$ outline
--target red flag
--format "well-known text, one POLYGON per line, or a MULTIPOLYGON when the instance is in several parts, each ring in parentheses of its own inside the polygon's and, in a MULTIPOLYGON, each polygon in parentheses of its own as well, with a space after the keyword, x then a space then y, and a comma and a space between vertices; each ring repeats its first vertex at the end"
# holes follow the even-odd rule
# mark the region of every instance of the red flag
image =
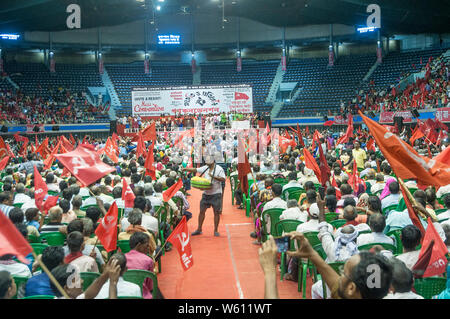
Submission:
POLYGON ((306 146, 304 144, 304 143, 301 131, 299 127, 299 125, 297 122, 297 128, 298 142, 301 146, 302 147, 306 146))
POLYGON ((333 173, 332 181, 331 185, 335 188, 336 192, 336 196, 338 200, 340 200, 342 195, 341 194, 340 188, 339 190, 336 180, 335 181, 335 177, 333 173))
POLYGON ((82 146, 78 146, 74 151, 63 154, 58 154, 54 156, 70 171, 70 173, 80 181, 83 187, 87 186, 97 181, 106 175, 116 170, 115 168, 103 163, 96 152, 82 146))
POLYGON ((167 202, 183 187, 183 183, 181 177, 177 182, 165 191, 163 193, 163 201, 165 202, 167 202))
POLYGON ((114 146, 112 141, 111 138, 108 137, 104 150, 106 155, 115 163, 117 163, 119 160, 117 156, 117 150, 114 146))
POLYGON ((17 142, 21 142, 28 143, 29 141, 30 140, 26 137, 22 136, 20 136, 18 132, 15 135, 14 133, 14 138, 15 138, 17 142))
POLYGON ((63 135, 61 135, 60 137, 61 143, 62 141, 61 145, 68 151, 73 151, 74 147, 67 138, 63 135))
POLYGON ((1 171, 5 168, 9 161, 10 157, 8 156, 4 157, 0 162, 0 171, 1 171))
POLYGON ((366 148, 367 146, 367 150, 371 150, 375 152, 376 148, 375 150, 375 142, 373 138, 370 138, 368 142, 367 143, 366 148))
POLYGON ((146 141, 152 141, 156 140, 156 124, 154 121, 153 123, 142 131, 143 140, 146 141))
POLYGON ((17 257, 22 263, 29 264, 31 261, 26 259, 26 256, 32 253, 33 249, 28 242, 11 221, 4 213, 0 211, 0 256, 11 254, 17 257))
POLYGON ((427 144, 428 156, 430 159, 433 157, 430 149, 429 144, 427 144))
POLYGON ((443 151, 433 158, 433 160, 438 161, 444 164, 449 165, 450 165, 450 147, 446 147, 444 151, 443 151))
POLYGON ((70 139, 69 140, 72 145, 75 145, 76 143, 75 139, 74 138, 70 132, 70 139))
POLYGON ((332 120, 329 120, 323 123, 325 124, 322 125, 327 126, 331 126, 336 122, 332 120))
POLYGON ((185 215, 181 221, 173 231, 168 238, 167 241, 171 243, 175 247, 176 247, 180 256, 180 259, 183 269, 186 270, 190 269, 194 264, 190 242, 190 237, 185 215))
POLYGON ((421 129, 416 129, 413 135, 411 136, 410 141, 411 145, 414 145, 415 140, 416 140, 423 137, 424 135, 424 134, 421 129))
POLYGON ((41 211, 43 211, 43 201, 45 197, 48 193, 48 189, 47 185, 38 171, 36 166, 34 166, 34 175, 35 201, 36 207, 41 211))
POLYGON ((428 217, 428 225, 423 240, 422 245, 417 263, 414 265, 413 270, 416 272, 420 272, 425 271, 421 277, 425 278, 442 274, 446 272, 447 259, 446 257, 448 250, 446 245, 441 238, 436 230, 430 217, 428 217))
POLYGON ((141 132, 138 133, 138 138, 136 150, 136 157, 138 158, 142 155, 146 156, 145 155, 145 145, 143 137, 141 132))
POLYGON ((48 196, 44 203, 42 207, 43 209, 42 211, 46 214, 52 207, 56 206, 58 202, 59 196, 48 196))
POLYGON ((150 147, 148 153, 144 166, 146 170, 146 175, 147 175, 151 176, 152 180, 156 180, 156 170, 154 166, 154 155, 153 151, 154 147, 154 142, 153 142, 150 147))
POLYGON ((303 151, 304 155, 305 165, 306 167, 313 170, 316 176, 319 181, 321 180, 321 172, 319 167, 316 161, 312 155, 307 149, 308 148, 304 148, 303 151))
MULTIPOLYGON (((13 152, 11 150, 9 146, 9 144, 7 144, 6 146, 7 150, 7 154, 8 153, 10 157, 15 158, 15 156, 13 152)), ((1 147, 1 142, 0 145, 0 154, 2 154, 3 147, 2 149, 1 147)), ((3 141, 3 139, 0 140, 2 143, 3 141)), ((0 159, 2 156, 3 155, 0 155, 0 159)))
POLYGON ((349 139, 349 138, 353 136, 353 118, 351 114, 349 114, 348 125, 346 133, 340 138, 337 140, 336 145, 342 144, 347 142, 349 139))
POLYGON ((117 236, 118 214, 118 210, 116 202, 113 202, 108 211, 106 215, 102 218, 100 223, 96 229, 95 233, 98 239, 101 243, 106 251, 109 252, 115 250, 117 247, 117 236))
POLYGON ((292 139, 287 129, 285 131, 285 135, 284 136, 288 139, 292 139))
POLYGON ((44 161, 44 169, 49 169, 51 166, 59 149, 61 145, 61 141, 60 140, 52 151, 50 155, 44 161))
POLYGON ((126 179, 124 178, 122 178, 123 185, 122 190, 122 200, 124 201, 126 209, 127 208, 132 208, 134 207, 134 203, 135 197, 136 197, 131 188, 127 183, 126 179))
POLYGON ((365 190, 366 186, 363 180, 359 177, 357 167, 356 161, 354 159, 353 161, 353 165, 352 174, 349 179, 348 182, 349 185, 351 185, 354 191, 354 192, 358 192, 359 187, 358 186, 359 184, 363 184, 365 190))
POLYGON ((421 156, 408 144, 403 141, 397 136, 389 132, 383 127, 374 121, 366 117, 360 111, 360 114, 364 122, 368 127, 380 150, 389 163, 391 167, 397 176, 403 179, 416 179, 420 184, 427 185, 442 186, 450 184, 450 167, 439 162, 435 162, 421 156))
POLYGON ((247 195, 248 193, 248 176, 251 172, 251 168, 246 154, 244 144, 242 138, 239 138, 238 151, 238 177, 241 187, 242 192, 247 195))
POLYGON ((319 149, 320 159, 319 157, 320 162, 319 169, 320 167, 321 177, 320 181, 322 185, 322 186, 326 187, 326 182, 330 180, 331 172, 330 167, 329 167, 324 154, 323 151, 323 149, 321 145, 319 145, 319 149))
POLYGON ((291 146, 292 150, 297 145, 295 141, 282 136, 279 136, 279 148, 280 146, 281 153, 285 153, 288 147, 291 146))

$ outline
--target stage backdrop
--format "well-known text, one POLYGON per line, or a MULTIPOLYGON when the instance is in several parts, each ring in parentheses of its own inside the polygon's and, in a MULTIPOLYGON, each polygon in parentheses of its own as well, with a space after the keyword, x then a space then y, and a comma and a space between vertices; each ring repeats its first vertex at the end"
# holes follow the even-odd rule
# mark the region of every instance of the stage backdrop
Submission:
POLYGON ((158 116, 164 113, 172 115, 179 114, 190 114, 195 113, 208 114, 234 111, 242 113, 253 113, 253 100, 252 87, 249 85, 216 85, 214 86, 193 86, 171 87, 138 87, 132 88, 132 110, 133 116, 141 115, 141 117, 158 116))

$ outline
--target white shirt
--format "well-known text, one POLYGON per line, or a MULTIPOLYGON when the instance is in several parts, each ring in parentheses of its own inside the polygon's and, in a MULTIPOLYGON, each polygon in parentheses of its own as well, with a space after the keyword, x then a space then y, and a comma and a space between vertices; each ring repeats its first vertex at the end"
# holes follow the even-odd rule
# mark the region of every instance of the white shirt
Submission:
POLYGON ((17 276, 31 278, 32 276, 31 272, 27 265, 24 264, 19 262, 1 261, 0 264, 0 271, 7 271, 9 272, 11 276, 17 276))
POLYGON ((283 194, 285 190, 292 187, 298 187, 302 188, 302 185, 296 181, 290 181, 285 185, 283 186, 282 190, 283 194))
POLYGON ((373 232, 369 234, 362 234, 357 237, 357 245, 360 246, 368 244, 377 243, 381 243, 394 244, 394 243, 393 239, 389 237, 382 233, 379 233, 373 232))
MULTIPOLYGON (((214 176, 219 177, 226 178, 225 172, 224 171, 222 167, 216 164, 215 167, 211 171, 207 165, 197 168, 197 172, 201 174, 204 172, 205 173, 201 176, 209 180, 211 180, 211 175, 214 171, 214 176)), ((211 188, 204 191, 204 194, 207 195, 222 194, 222 183, 219 181, 213 178, 212 181, 212 186, 211 188)))
POLYGON ((371 193, 373 194, 378 191, 381 190, 383 190, 385 186, 385 183, 379 183, 377 182, 371 186, 371 193))
POLYGON ((114 198, 111 196, 106 195, 102 193, 98 197, 104 202, 102 203, 107 203, 112 204, 113 201, 114 203, 114 198))
MULTIPOLYGON (((120 276, 117 285, 117 296, 125 296, 142 297, 141 288, 137 285, 131 282, 126 281, 121 277, 120 276)), ((109 298, 109 287, 110 283, 109 278, 108 280, 103 286, 99 292, 95 299, 105 299, 109 298)))
POLYGON ((49 184, 47 184, 48 190, 49 191, 60 192, 59 186, 57 184, 53 183, 49 184))
POLYGON ((419 257, 420 251, 421 250, 418 250, 414 251, 401 254, 396 257, 397 258, 405 263, 406 267, 407 266, 411 271, 413 267, 417 262, 419 257))
POLYGON ((95 197, 91 197, 87 198, 88 199, 82 201, 82 207, 93 205, 97 205, 97 201, 95 197))
POLYGON ((398 205, 399 202, 402 197, 400 194, 390 194, 390 195, 384 198, 383 199, 381 202, 382 209, 394 205, 398 205))
POLYGON ((14 204, 21 203, 25 203, 31 201, 31 199, 28 195, 21 193, 17 194, 16 194, 14 198, 14 204))
POLYGON ((450 193, 450 184, 445 186, 440 187, 438 191, 436 192, 436 196, 437 198, 441 198, 444 194, 450 193))
MULTIPOLYGON (((303 232, 319 231, 319 220, 317 219, 312 219, 307 222, 299 225, 296 230, 298 232, 305 233, 303 232)), ((331 233, 333 230, 333 228, 330 224, 329 226, 329 232, 331 233)))
POLYGON ((393 293, 391 292, 385 297, 382 299, 424 299, 423 297, 410 291, 409 292, 401 293, 393 293))
POLYGON ((288 209, 287 208, 287 206, 286 202, 279 197, 275 197, 270 201, 267 202, 264 206, 263 212, 269 209, 276 208, 288 209))
MULTIPOLYGON (((141 226, 142 226, 147 229, 154 233, 158 233, 158 219, 148 214, 142 214, 142 219, 141 226)), ((130 225, 127 218, 123 218, 121 222, 122 230, 125 231, 130 225)))
POLYGON ((285 210, 283 212, 280 216, 280 220, 288 219, 293 220, 298 220, 304 223, 305 221, 306 223, 308 215, 306 211, 302 211, 297 207, 293 207, 285 210))
POLYGON ((332 226, 325 222, 321 222, 318 226, 319 231, 318 238, 322 241, 322 246, 327 256, 325 262, 329 263, 337 261, 344 261, 350 258, 351 256, 346 247, 344 246, 340 252, 340 258, 341 259, 337 260, 335 255, 336 245, 332 235, 332 226), (331 232, 330 230, 331 227, 331 232))

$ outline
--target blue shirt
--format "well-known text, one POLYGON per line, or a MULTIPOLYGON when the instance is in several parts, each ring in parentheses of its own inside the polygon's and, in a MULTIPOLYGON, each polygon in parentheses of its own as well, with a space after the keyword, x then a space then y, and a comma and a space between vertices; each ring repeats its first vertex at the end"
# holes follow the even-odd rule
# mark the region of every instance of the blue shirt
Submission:
POLYGON ((41 274, 31 277, 27 282, 25 289, 25 297, 33 296, 38 295, 54 295, 54 293, 52 289, 50 284, 50 280, 48 276, 45 272, 42 272, 41 274))
POLYGON ((39 232, 40 223, 34 220, 33 220, 29 222, 28 221, 28 226, 34 226, 39 232))

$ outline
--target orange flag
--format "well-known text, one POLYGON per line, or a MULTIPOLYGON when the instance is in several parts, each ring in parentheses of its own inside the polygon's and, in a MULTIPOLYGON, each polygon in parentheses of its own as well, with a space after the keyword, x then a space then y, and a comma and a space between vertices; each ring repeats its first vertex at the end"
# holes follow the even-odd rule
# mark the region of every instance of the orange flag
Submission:
POLYGON ((15 255, 22 263, 29 264, 31 260, 27 260, 26 257, 28 254, 32 253, 33 249, 28 242, 11 221, 4 213, 0 211, 0 254, 1 256, 9 254, 15 255))
POLYGON ((96 229, 95 232, 99 240, 107 252, 114 251, 117 247, 117 236, 118 214, 118 210, 116 202, 113 202, 108 211, 106 215, 102 218, 100 223, 96 229))
POLYGON ((415 140, 416 140, 423 137, 424 135, 424 134, 421 129, 416 129, 414 133, 411 137, 410 140, 410 144, 413 145, 414 145, 415 140))
POLYGON ((403 141, 397 136, 387 131, 388 130, 377 123, 359 112, 364 122, 369 129, 371 134, 374 138, 380 150, 389 163, 395 174, 402 179, 416 179, 420 184, 425 185, 443 186, 450 184, 450 166, 421 156, 409 145, 403 141))
POLYGON ((106 155, 115 163, 117 163, 119 160, 117 156, 117 150, 114 146, 112 141, 110 137, 108 137, 104 150, 106 155))
POLYGON ((163 193, 163 201, 166 202, 170 200, 183 186, 183 183, 181 177, 177 182, 165 191, 163 193))
POLYGON ((10 157, 8 156, 4 157, 0 162, 0 171, 1 171, 5 168, 9 161, 10 157))

